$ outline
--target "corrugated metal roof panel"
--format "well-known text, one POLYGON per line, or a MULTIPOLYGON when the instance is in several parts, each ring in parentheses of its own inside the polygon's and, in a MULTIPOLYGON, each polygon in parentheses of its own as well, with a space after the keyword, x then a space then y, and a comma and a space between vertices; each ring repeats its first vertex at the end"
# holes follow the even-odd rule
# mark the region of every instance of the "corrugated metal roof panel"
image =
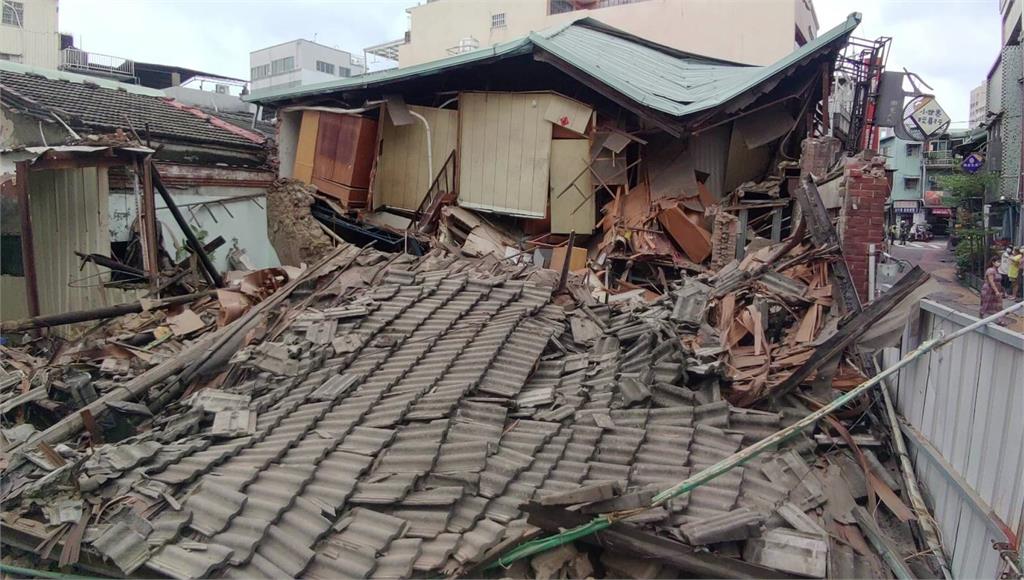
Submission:
POLYGON ((741 65, 685 53, 649 42, 585 17, 552 30, 531 33, 526 37, 492 47, 414 66, 303 87, 257 91, 247 98, 251 101, 267 103, 307 96, 378 87, 441 73, 460 67, 478 65, 492 60, 531 53, 540 50, 567 64, 578 76, 596 81, 623 95, 641 107, 679 117, 722 105, 760 85, 770 83, 791 68, 842 42, 860 23, 860 14, 850 14, 845 22, 819 36, 772 65, 759 67, 741 65))

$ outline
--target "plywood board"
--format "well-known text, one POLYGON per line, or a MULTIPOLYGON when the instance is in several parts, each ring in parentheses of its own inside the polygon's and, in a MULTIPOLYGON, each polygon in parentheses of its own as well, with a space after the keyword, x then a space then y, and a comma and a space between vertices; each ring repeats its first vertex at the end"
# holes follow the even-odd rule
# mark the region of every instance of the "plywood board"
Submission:
POLYGON ((428 166, 426 127, 420 122, 397 127, 388 115, 383 122, 380 150, 372 188, 375 208, 383 205, 411 210, 417 210, 431 183, 448 157, 456 148, 458 137, 458 111, 452 110, 408 105, 408 109, 425 117, 431 128, 431 151, 433 167, 428 166))
POLYGON ((293 168, 293 177, 307 184, 311 184, 316 148, 320 111, 302 111, 298 141, 293 168))
POLYGON ((688 220, 681 209, 677 207, 668 207, 659 213, 658 218, 665 230, 694 263, 701 263, 710 256, 711 250, 710 235, 700 227, 688 220))
POLYGON ((544 114, 544 119, 555 125, 569 130, 581 136, 585 133, 593 112, 590 106, 552 93, 548 99, 548 105, 544 114))
POLYGON ((461 93, 460 98, 459 161, 459 204, 468 208, 525 217, 541 218, 545 216, 548 199, 551 141, 551 125, 543 118, 551 93, 461 93))
POLYGON ((551 148, 550 194, 551 222, 551 233, 568 233, 572 231, 583 234, 590 234, 594 228, 596 211, 591 174, 588 169, 589 141, 585 139, 561 139, 552 141, 551 148))

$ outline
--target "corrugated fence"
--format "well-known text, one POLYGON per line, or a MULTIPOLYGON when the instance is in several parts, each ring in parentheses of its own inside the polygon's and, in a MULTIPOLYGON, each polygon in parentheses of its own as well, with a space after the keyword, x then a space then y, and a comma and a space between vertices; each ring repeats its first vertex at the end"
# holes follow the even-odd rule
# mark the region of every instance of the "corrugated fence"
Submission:
MULTIPOLYGON (((993 544, 1008 542, 1016 545, 1024 529, 1024 353, 1024 336, 991 324, 917 361, 901 371, 894 395, 897 407, 906 420, 902 426, 916 471, 937 522, 955 578, 997 578, 1005 566, 993 544)), ((925 340, 954 332, 977 319, 928 300, 922 302, 919 317, 911 321, 905 333, 903 351, 908 352, 925 340)), ((894 349, 886 353, 886 363, 892 363, 899 354, 894 349)))

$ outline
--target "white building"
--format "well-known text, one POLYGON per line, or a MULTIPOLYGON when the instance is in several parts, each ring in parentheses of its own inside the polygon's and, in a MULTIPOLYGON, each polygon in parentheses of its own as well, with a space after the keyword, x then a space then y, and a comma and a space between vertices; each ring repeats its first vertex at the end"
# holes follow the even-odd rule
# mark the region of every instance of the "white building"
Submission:
POLYGON ((58 67, 60 56, 60 35, 58 31, 58 0, 0 0, 2 4, 2 20, 0 24, 0 59, 36 67, 54 69, 58 67))
POLYGON ((404 38, 364 49, 367 54, 398 60, 403 67, 439 59, 474 48, 490 46, 587 16, 640 37, 684 51, 743 63, 765 65, 772 63, 816 37, 818 24, 812 0, 449 0, 430 0, 407 10, 410 16, 410 28, 404 38))
POLYGON ((365 73, 365 64, 347 52, 303 39, 299 39, 250 52, 251 82, 251 89, 255 91, 275 87, 291 87, 319 83, 342 77, 354 76, 365 73))
POLYGON ((984 82, 970 92, 970 104, 969 129, 976 129, 985 119, 987 112, 987 86, 984 82))

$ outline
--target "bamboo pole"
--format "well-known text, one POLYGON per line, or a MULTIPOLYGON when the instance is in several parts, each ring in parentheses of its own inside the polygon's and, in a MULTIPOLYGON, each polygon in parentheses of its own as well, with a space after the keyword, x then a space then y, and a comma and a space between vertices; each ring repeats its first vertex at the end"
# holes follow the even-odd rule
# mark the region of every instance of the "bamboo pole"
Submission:
POLYGON ((660 506, 670 499, 701 486, 794 436, 802 430, 842 407, 885 379, 929 352, 939 348, 983 326, 996 321, 1010 313, 1024 308, 1023 301, 946 336, 924 342, 891 367, 871 378, 795 423, 728 457, 656 495, 649 506, 631 510, 602 514, 587 523, 554 535, 524 543, 496 560, 488 569, 507 566, 516 561, 568 543, 607 528, 617 521, 660 506))

